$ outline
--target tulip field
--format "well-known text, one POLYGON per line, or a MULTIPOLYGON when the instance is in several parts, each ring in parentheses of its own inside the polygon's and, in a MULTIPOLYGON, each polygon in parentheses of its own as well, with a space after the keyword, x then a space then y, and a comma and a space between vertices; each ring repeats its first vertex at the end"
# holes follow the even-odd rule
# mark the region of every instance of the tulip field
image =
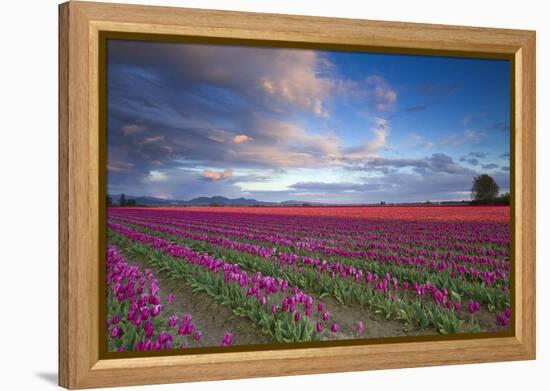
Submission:
POLYGON ((316 341, 504 331, 510 324, 509 208, 504 206, 316 206, 312 207, 193 207, 171 208, 109 208, 107 213, 106 292, 107 308, 106 331, 108 351, 139 351, 195 347, 267 344, 316 341))

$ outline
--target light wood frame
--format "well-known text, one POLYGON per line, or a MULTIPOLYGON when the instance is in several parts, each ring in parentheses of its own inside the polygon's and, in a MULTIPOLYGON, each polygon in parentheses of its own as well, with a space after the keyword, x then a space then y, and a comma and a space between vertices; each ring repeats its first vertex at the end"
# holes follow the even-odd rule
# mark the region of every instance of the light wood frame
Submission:
POLYGON ((70 2, 59 5, 59 303, 59 385, 69 388, 83 388, 318 373, 530 359, 535 359, 535 32, 529 31, 281 15, 82 2, 70 2), (514 337, 424 342, 407 342, 283 350, 117 359, 99 359, 98 271, 100 255, 99 236, 99 174, 102 149, 99 141, 98 38, 100 31, 130 32, 328 44, 359 45, 365 47, 399 48, 411 52, 450 51, 476 54, 493 53, 510 55, 513 60, 514 102, 512 114, 515 146, 513 179, 515 224, 513 228, 515 267, 513 275, 515 312, 514 337))

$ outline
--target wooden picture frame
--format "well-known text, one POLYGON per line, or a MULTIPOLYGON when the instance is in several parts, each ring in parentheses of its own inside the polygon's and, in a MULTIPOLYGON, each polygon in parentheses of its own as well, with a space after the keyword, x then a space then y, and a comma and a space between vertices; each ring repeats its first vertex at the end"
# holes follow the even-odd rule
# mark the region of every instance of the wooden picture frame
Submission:
POLYGON ((282 15, 128 5, 72 1, 59 5, 59 374, 59 384, 69 389, 303 374, 534 359, 535 355, 535 32, 531 31, 282 15), (345 46, 382 51, 387 50, 403 53, 475 56, 507 55, 513 61, 512 127, 513 132, 512 210, 515 220, 512 234, 515 265, 512 294, 515 316, 512 335, 498 338, 455 339, 286 349, 111 359, 100 358, 99 344, 101 321, 99 314, 100 280, 99 260, 102 254, 100 209, 105 207, 101 191, 101 165, 105 153, 100 135, 99 37, 102 31, 210 38, 222 38, 325 46, 345 46))

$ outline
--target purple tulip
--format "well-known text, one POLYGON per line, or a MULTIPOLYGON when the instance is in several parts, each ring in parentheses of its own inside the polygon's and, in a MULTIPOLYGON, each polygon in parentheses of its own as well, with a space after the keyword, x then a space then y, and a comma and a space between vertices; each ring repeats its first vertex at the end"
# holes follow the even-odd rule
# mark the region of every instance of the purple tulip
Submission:
POLYGON ((119 327, 117 325, 110 330, 110 336, 112 339, 116 339, 121 335, 121 331, 119 327))
POLYGON ((469 300, 468 305, 468 312, 471 314, 473 314, 480 310, 480 305, 477 301, 471 300, 469 300))
POLYGON ((316 324, 316 332, 319 333, 323 331, 324 327, 322 323, 320 322, 322 321, 317 321, 316 324))
POLYGON ((511 311, 509 307, 506 307, 504 313, 506 317, 506 318, 510 318, 511 314, 511 311))
POLYGON ((297 323, 300 319, 300 312, 296 312, 294 315, 294 319, 297 323))
POLYGON ((177 315, 173 315, 168 318, 168 326, 171 328, 175 327, 175 326, 177 323, 178 319, 177 315))
POLYGON ((151 315, 152 317, 156 317, 161 311, 162 308, 160 304, 156 305, 154 305, 151 310, 151 315))
POLYGON ((272 304, 271 309, 271 313, 274 314, 277 312, 277 306, 274 304, 272 304))
POLYGON ((338 325, 336 323, 332 323, 330 327, 330 331, 334 333, 337 333, 339 329, 338 325))
POLYGON ((118 324, 120 320, 120 315, 118 314, 116 314, 112 316, 111 320, 111 324, 118 324))
POLYGON ((225 347, 233 345, 232 344, 232 334, 228 332, 224 333, 224 334, 221 346, 225 347))
POLYGON ((323 302, 321 302, 319 301, 317 305, 317 311, 319 312, 323 312, 324 308, 324 306, 323 302))
POLYGON ((361 334, 364 328, 363 323, 362 321, 358 321, 357 324, 357 330, 358 334, 361 334))
POLYGON ((196 331, 194 334, 193 338, 195 342, 199 342, 201 339, 202 333, 200 331, 196 331))
POLYGON ((145 321, 143 328, 145 332, 145 337, 147 338, 151 338, 153 334, 154 330, 153 324, 151 320, 149 319, 145 321))
POLYGON ((170 304, 174 301, 175 297, 174 293, 169 293, 167 296, 167 303, 170 304))
POLYGON ((497 314, 496 316, 496 320, 497 324, 503 327, 507 327, 509 322, 509 319, 503 314, 497 314))
POLYGON ((142 320, 147 320, 150 314, 150 310, 149 307, 145 306, 140 308, 140 313, 142 320))
POLYGON ((322 317, 323 321, 327 321, 329 318, 330 317, 329 312, 324 312, 322 315, 322 317))

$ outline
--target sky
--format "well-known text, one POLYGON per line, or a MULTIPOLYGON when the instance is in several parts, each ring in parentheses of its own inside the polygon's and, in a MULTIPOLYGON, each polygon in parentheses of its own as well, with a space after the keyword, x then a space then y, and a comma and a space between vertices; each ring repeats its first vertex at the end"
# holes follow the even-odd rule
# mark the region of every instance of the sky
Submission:
POLYGON ((291 200, 341 204, 459 200, 469 200, 473 176, 486 173, 493 177, 503 193, 509 189, 510 82, 508 60, 500 60, 239 46, 116 40, 109 40, 107 46, 107 193, 184 200, 205 196, 243 197, 276 202, 291 200))

